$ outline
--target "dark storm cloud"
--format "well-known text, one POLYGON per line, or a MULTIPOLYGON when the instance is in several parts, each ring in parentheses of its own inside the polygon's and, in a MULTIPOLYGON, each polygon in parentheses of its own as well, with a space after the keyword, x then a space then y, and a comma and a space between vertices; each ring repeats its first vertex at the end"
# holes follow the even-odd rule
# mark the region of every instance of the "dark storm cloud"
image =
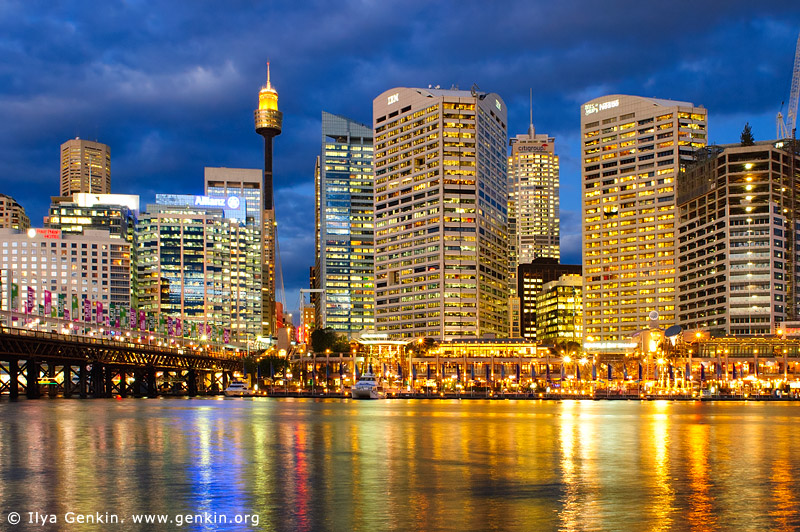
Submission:
MULTIPOLYGON (((788 95, 794 48, 800 24, 800 7, 793 3, 713 2, 478 2, 381 1, 309 2, 172 2, 165 4, 132 0, 125 2, 3 2, 0 11, 0 191, 18 198, 38 226, 52 196, 58 193, 58 145, 75 135, 108 143, 112 150, 112 186, 115 192, 140 194, 148 203, 156 192, 201 192, 204 166, 262 167, 262 143, 253 131, 252 114, 269 58, 284 115, 284 133, 275 140, 276 192, 285 283, 291 292, 307 285, 307 269, 313 262, 313 167, 320 143, 320 111, 325 110, 370 124, 372 98, 392 86, 460 85, 498 92, 508 104, 511 135, 525 131, 528 121, 528 89, 534 89, 534 121, 539 131, 555 135, 562 166, 562 236, 566 256, 574 260, 580 248, 579 104, 605 93, 624 93, 689 101, 709 108, 712 141, 735 141, 745 119, 750 121, 758 138, 774 137, 774 115, 788 95)), ((293 309, 296 296, 287 294, 287 304, 293 309)))

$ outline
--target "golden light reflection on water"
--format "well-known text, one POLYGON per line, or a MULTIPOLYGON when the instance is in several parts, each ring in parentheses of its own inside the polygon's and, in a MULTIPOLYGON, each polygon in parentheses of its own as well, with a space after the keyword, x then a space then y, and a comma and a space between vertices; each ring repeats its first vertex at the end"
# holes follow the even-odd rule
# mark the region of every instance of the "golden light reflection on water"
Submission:
POLYGON ((670 475, 671 467, 669 454, 670 448, 670 426, 669 417, 670 403, 666 401, 654 401, 653 406, 654 413, 649 417, 652 421, 649 428, 649 440, 643 441, 643 446, 652 452, 645 451, 644 457, 648 462, 646 466, 653 472, 654 477, 652 486, 653 502, 649 506, 652 516, 652 530, 672 530, 673 523, 672 516, 674 492, 670 475), (647 460, 650 454, 651 459, 647 460))
POLYGON ((795 443, 800 437, 800 404, 628 402, 394 401, 356 401, 252 400, 214 400, 40 401, 0 402, 0 508, 56 512, 77 511, 258 513, 261 528, 276 530, 743 530, 795 530, 800 520, 798 478, 800 459, 795 443))
POLYGON ((688 427, 689 463, 689 505, 687 518, 692 530, 715 530, 716 519, 711 491, 711 482, 710 477, 708 440, 709 436, 708 426, 696 424, 688 427))

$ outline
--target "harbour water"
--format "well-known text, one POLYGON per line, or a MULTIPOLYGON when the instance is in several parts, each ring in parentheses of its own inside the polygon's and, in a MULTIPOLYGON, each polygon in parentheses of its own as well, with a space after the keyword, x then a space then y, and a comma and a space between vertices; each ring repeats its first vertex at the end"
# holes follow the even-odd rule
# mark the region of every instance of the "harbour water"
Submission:
POLYGON ((283 399, 173 399, 1 401, 0 411, 0 529, 8 530, 7 513, 16 511, 22 518, 18 530, 30 530, 32 511, 55 516, 59 524, 37 529, 59 530, 625 530, 794 530, 800 526, 800 403, 624 401, 374 401, 283 399), (63 524, 68 515, 117 515, 119 524, 63 524), (168 525, 135 525, 131 519, 138 514, 162 514, 174 520, 168 525), (205 514, 205 522, 176 526, 176 516, 205 514), (231 521, 242 514, 252 519, 245 526, 231 521))

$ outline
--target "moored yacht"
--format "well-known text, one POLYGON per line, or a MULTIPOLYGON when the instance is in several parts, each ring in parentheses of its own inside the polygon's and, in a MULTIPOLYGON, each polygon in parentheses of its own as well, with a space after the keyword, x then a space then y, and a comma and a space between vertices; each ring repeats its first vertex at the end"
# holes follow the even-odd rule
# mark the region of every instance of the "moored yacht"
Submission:
POLYGON ((249 387, 245 381, 238 379, 234 379, 224 391, 224 394, 229 397, 250 397, 255 395, 254 390, 249 387))
POLYGON ((383 398, 383 395, 379 389, 376 377, 371 373, 364 373, 357 382, 351 389, 351 395, 353 399, 378 399, 383 398))

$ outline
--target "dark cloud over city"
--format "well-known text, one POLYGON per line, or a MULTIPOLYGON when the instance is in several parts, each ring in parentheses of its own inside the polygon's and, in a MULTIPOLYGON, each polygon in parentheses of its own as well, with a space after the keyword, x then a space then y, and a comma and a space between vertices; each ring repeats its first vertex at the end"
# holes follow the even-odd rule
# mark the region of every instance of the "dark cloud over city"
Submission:
POLYGON ((525 133, 528 123, 529 87, 533 92, 536 131, 553 135, 561 158, 563 262, 580 262, 579 105, 603 94, 631 94, 688 101, 708 108, 710 142, 736 142, 746 120, 751 123, 757 140, 775 137, 775 115, 788 97, 794 51, 800 25, 800 5, 789 2, 761 4, 745 1, 631 3, 627 2, 368 2, 129 2, 2 2, 0 13, 0 191, 18 199, 38 227, 58 186, 58 145, 74 136, 99 141, 112 147, 112 192, 139 194, 145 204, 160 192, 201 193, 204 166, 261 168, 263 141, 253 130, 253 114, 268 59, 284 116, 283 134, 275 141, 275 181, 280 244, 289 308, 296 308, 297 290, 308 284, 308 266, 313 265, 313 165, 320 148, 320 116, 322 109, 370 124, 372 98, 393 86, 473 86, 501 94, 509 109, 509 134, 525 133))

